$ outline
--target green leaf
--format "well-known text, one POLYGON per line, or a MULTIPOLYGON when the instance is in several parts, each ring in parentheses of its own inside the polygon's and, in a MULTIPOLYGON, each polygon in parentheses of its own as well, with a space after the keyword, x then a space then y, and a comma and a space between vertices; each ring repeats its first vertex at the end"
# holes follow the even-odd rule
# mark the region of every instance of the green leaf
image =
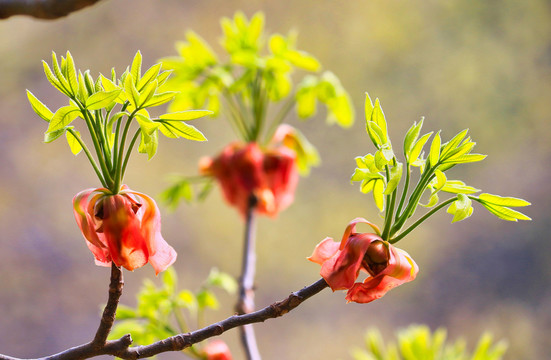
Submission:
POLYGON ((219 304, 217 299, 213 292, 209 290, 205 289, 202 289, 196 296, 197 301, 199 308, 211 308, 215 310, 219 308, 219 304))
POLYGON ((317 78, 313 76, 308 76, 298 85, 296 93, 296 97, 297 113, 300 118, 308 118, 315 115, 316 111, 317 99, 317 93, 316 89, 317 83, 317 78))
POLYGON ((153 95, 151 99, 141 106, 145 107, 144 108, 157 106, 166 103, 170 101, 177 95, 178 95, 178 92, 174 92, 170 91, 169 92, 165 92, 158 94, 153 95))
POLYGON ((403 171, 403 164, 398 162, 396 166, 391 167, 390 172, 390 178, 385 189, 384 194, 385 195, 389 195, 393 193, 397 187, 401 179, 403 171))
POLYGON ((476 154, 467 154, 457 157, 455 156, 447 159, 445 163, 446 164, 454 164, 469 163, 476 162, 484 160, 487 156, 488 155, 476 154))
POLYGON ((110 91, 107 92, 103 91, 92 94, 86 101, 86 108, 89 110, 97 110, 108 107, 113 104, 120 94, 122 90, 120 88, 116 90, 110 91))
POLYGON ((444 144, 443 143, 443 147, 441 151, 441 158, 444 160, 450 152, 458 147, 468 133, 468 129, 465 129, 459 133, 455 136, 451 140, 444 144))
POLYGON ((208 110, 188 110, 184 111, 169 113, 162 115, 158 118, 168 121, 187 121, 197 119, 209 115, 213 115, 213 112, 208 110))
POLYGON ((415 121, 408 131, 404 139, 404 154, 407 160, 408 158, 409 160, 415 142, 417 141, 421 129, 423 124, 424 118, 421 118, 420 122, 417 124, 415 121))
POLYGON ((50 143, 62 136, 64 134, 68 127, 64 127, 62 128, 52 132, 49 132, 45 133, 44 138, 44 142, 46 143, 50 143))
POLYGON ((142 114, 136 114, 136 119, 139 125, 140 125, 141 131, 145 133, 146 135, 150 135, 154 133, 161 125, 161 124, 152 120, 148 117, 142 114))
POLYGON ((498 195, 494 195, 485 193, 479 195, 479 199, 487 203, 503 206, 512 207, 522 207, 532 205, 527 201, 519 198, 511 197, 502 197, 498 195))
POLYGON ((82 151, 82 147, 80 142, 76 139, 78 138, 76 137, 81 138, 81 137, 80 133, 76 130, 71 130, 73 131, 67 131, 66 133, 66 137, 72 153, 75 155, 77 155, 82 151))
POLYGON ((193 188, 189 180, 184 178, 174 183, 172 186, 171 186, 162 192, 161 196, 163 200, 171 209, 175 209, 179 203, 182 198, 189 203, 193 200, 193 188))
POLYGON ((50 122, 50 121, 54 115, 50 109, 36 98, 28 89, 27 92, 27 96, 31 106, 37 115, 38 115, 43 119, 48 122, 50 122))
POLYGON ((128 306, 121 304, 119 304, 116 311, 116 320, 123 320, 136 318, 137 315, 135 310, 132 308, 128 306))
POLYGON ((508 221, 512 221, 516 222, 519 220, 530 220, 532 219, 523 214, 519 212, 506 207, 501 206, 483 202, 481 204, 489 211, 500 219, 508 221))
POLYGON ((371 121, 372 121, 381 129, 382 137, 381 139, 383 143, 385 143, 389 142, 388 140, 387 127, 387 123, 382 109, 378 97, 375 101, 375 103, 371 117, 371 121))
POLYGON ((190 311, 195 311, 197 307, 197 301, 196 296, 189 290, 185 289, 181 291, 178 294, 179 305, 186 308, 192 310, 190 311))
POLYGON ((68 96, 70 95, 67 90, 63 87, 61 83, 54 74, 47 63, 48 62, 42 61, 46 77, 51 84, 61 92, 66 95, 68 96))
POLYGON ((158 83, 155 79, 154 81, 147 84, 141 92, 139 97, 138 104, 139 102, 139 107, 143 107, 145 103, 146 103, 152 98, 156 91, 158 87, 158 83))
POLYGON ((58 64, 56 52, 52 52, 52 65, 55 76, 61 88, 60 90, 65 94, 68 96, 72 96, 69 85, 62 72, 58 64))
POLYGON ((145 131, 141 131, 141 139, 140 144, 138 150, 139 153, 144 153, 148 154, 148 161, 156 154, 158 146, 158 132, 156 131, 152 132, 149 136, 145 131))
POLYGON ((127 97, 130 103, 134 108, 138 108, 140 95, 135 86, 135 82, 132 74, 128 73, 125 78, 124 81, 124 89, 127 97))
POLYGON ((230 294, 234 294, 237 290, 237 283, 235 279, 230 275, 224 272, 220 272, 217 268, 212 268, 206 281, 209 286, 213 286, 218 287, 224 290, 230 294))
POLYGON ((381 179, 377 180, 375 180, 375 182, 373 186, 373 197, 377 207, 378 207, 380 211, 383 211, 384 207, 384 181, 381 179))
POLYGON ((69 86, 71 90, 71 92, 75 97, 79 92, 79 87, 77 79, 77 74, 76 69, 73 58, 69 51, 67 51, 66 56, 66 77, 68 81, 69 86))
POLYGON ((136 86, 138 91, 140 92, 150 83, 157 79, 158 76, 162 65, 161 63, 158 63, 149 68, 145 73, 139 80, 137 86, 136 86))
POLYGON ((162 277, 162 281, 165 287, 169 294, 173 294, 176 288, 178 280, 178 277, 176 272, 173 267, 168 267, 163 273, 162 277))
POLYGON ((473 212, 472 202, 466 195, 462 194, 457 194, 457 200, 455 201, 448 207, 447 212, 454 215, 452 223, 460 221, 465 219, 471 216, 473 212))
POLYGON ((442 187, 441 191, 458 194, 459 193, 468 194, 472 194, 480 191, 480 190, 470 186, 467 186, 464 182, 457 180, 447 180, 445 185, 442 187))
POLYGON ((77 106, 73 105, 63 107, 59 108, 53 116, 50 122, 46 133, 51 133, 66 127, 75 119, 81 114, 80 110, 77 106))
POLYGON ((431 132, 424 135, 416 142, 411 151, 410 156, 408 159, 409 163, 411 164, 415 163, 418 159, 421 153, 423 148, 430 137, 433 133, 434 132, 431 132))
POLYGON ((199 141, 205 141, 207 140, 203 134, 197 129, 193 126, 182 122, 162 120, 154 120, 161 123, 160 130, 164 135, 170 138, 175 138, 182 137, 190 140, 199 141))
POLYGON ((441 141, 440 132, 439 130, 433 139, 433 140, 431 144, 430 150, 428 158, 431 167, 432 167, 438 164, 438 161, 440 157, 440 153, 441 141))
POLYGON ((134 58, 131 66, 130 73, 132 75, 132 79, 135 87, 141 77, 142 56, 140 51, 137 51, 134 58))

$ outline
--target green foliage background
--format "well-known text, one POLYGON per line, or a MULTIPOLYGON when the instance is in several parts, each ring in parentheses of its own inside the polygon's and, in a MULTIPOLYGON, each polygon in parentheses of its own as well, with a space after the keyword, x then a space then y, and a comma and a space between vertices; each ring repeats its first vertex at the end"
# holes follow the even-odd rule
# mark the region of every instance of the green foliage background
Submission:
MULTIPOLYGON (((219 18, 241 9, 249 16, 259 10, 265 11, 268 31, 284 33, 293 28, 299 31, 298 47, 311 53, 340 78, 361 116, 365 91, 381 99, 392 137, 396 139, 424 114, 426 129, 442 129, 446 139, 468 126, 479 151, 490 156, 483 162, 462 167, 464 181, 500 194, 522 197, 534 204, 525 211, 534 221, 508 224, 482 211, 473 218, 450 226, 448 214, 441 213, 399 244, 413 256, 422 270, 416 280, 370 305, 345 304, 343 294, 324 291, 284 318, 257 325, 258 337, 266 359, 350 359, 349 350, 361 345, 366 328, 377 325, 385 336, 413 322, 447 327, 450 340, 463 335, 472 346, 485 329, 509 341, 508 359, 541 359, 551 352, 550 242, 550 146, 551 4, 546 0, 510 1, 313 1, 262 1, 110 0, 52 23, 19 17, 0 21, 0 273, 2 277, 0 340, 1 352, 22 357, 43 356, 89 340, 98 323, 99 304, 105 302, 109 270, 96 267, 72 216, 71 199, 79 190, 100 185, 83 156, 74 157, 63 142, 43 144, 43 122, 34 114, 24 93, 27 88, 53 108, 66 101, 50 87, 42 72, 41 60, 70 50, 81 68, 108 74, 113 65, 121 73, 139 48, 146 67, 175 52, 173 46, 190 28, 214 45, 220 33, 219 18)), ((361 194, 349 181, 356 155, 374 152, 360 117, 352 129, 330 128, 315 120, 298 126, 319 149, 323 163, 299 184, 295 203, 275 220, 260 220, 257 305, 264 305, 318 279, 319 268, 304 260, 324 236, 340 237, 348 221, 360 215, 377 222, 378 212, 370 197, 361 194)), ((184 206, 171 214, 162 206, 164 238, 180 253, 176 264, 181 286, 196 290, 213 266, 237 276, 243 229, 237 213, 223 204, 218 190, 202 206, 184 206)), ((208 144, 166 140, 151 163, 136 153, 125 178, 131 188, 156 196, 170 183, 162 173, 195 173, 199 156, 216 154, 234 135, 218 118, 194 123, 209 139, 208 144)), ((148 267, 127 275, 123 302, 132 305, 143 278, 154 276, 148 267)), ((221 310, 207 315, 211 321, 233 313, 234 297, 220 295, 221 310)), ((224 336, 239 359, 238 339, 235 331, 224 336)))

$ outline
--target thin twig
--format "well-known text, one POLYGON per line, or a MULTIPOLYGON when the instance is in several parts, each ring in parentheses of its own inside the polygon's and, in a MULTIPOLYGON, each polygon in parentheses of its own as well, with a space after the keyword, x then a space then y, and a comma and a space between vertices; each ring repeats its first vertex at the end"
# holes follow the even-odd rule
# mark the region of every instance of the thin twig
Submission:
POLYGON ((41 19, 57 19, 68 15, 71 13, 94 4, 102 0, 0 0, 0 19, 5 19, 15 15, 25 15, 41 19))
MULTIPOLYGON (((43 358, 40 360, 80 360, 102 355, 112 355, 123 359, 132 360, 150 357, 167 351, 180 351, 194 344, 209 338, 220 335, 225 332, 236 327, 265 321, 272 318, 276 318, 284 315, 300 305, 304 301, 320 292, 328 286, 324 279, 320 279, 313 284, 291 294, 285 299, 274 303, 262 309, 249 314, 235 315, 201 329, 185 334, 179 334, 146 346, 130 347, 132 340, 129 334, 117 340, 107 341, 103 348, 96 350, 89 343, 72 348, 58 354, 43 358)), ((17 358, 0 355, 0 360, 24 360, 17 358)))
POLYGON ((100 348, 104 346, 115 320, 117 307, 121 296, 124 284, 122 270, 113 263, 112 262, 111 271, 111 276, 109 288, 109 294, 108 301, 104 309, 100 323, 92 344, 100 348))
MULTIPOLYGON (((255 211, 257 200, 255 196, 251 194, 248 200, 246 216, 244 245, 243 249, 242 266, 242 271, 239 280, 239 298, 236 306, 236 310, 239 315, 245 314, 253 312, 255 307, 254 298, 254 288, 256 257, 255 245, 256 231, 255 211)), ((244 349, 248 360, 261 360, 257 344, 253 326, 249 324, 240 328, 241 340, 244 349)))

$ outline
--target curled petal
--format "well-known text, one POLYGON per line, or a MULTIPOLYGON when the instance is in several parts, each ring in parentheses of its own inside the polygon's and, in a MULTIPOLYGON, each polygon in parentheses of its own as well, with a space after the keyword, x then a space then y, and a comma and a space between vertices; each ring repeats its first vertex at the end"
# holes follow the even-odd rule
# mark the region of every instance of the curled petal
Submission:
POLYGON ((309 260, 320 265, 335 255, 339 250, 339 243, 334 241, 331 237, 327 237, 316 246, 311 256, 307 258, 309 260))
POLYGON ((350 237, 350 236, 356 232, 356 225, 359 223, 365 223, 372 227, 375 230, 376 234, 380 236, 380 231, 379 227, 364 218, 358 217, 351 221, 347 227, 346 228, 341 241, 340 246, 340 250, 342 250, 345 246, 347 241, 350 237))

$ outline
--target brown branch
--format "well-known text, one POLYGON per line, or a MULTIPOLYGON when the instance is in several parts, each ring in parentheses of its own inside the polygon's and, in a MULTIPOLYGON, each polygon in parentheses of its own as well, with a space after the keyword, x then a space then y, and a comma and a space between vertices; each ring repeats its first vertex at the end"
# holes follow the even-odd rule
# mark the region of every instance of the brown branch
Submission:
MULTIPOLYGON (((256 235, 256 224, 255 211, 257 200, 255 196, 251 194, 248 200, 246 216, 244 244, 243 251, 241 275, 239 279, 239 298, 236 307, 237 315, 241 315, 253 312, 255 308, 254 295, 254 288, 256 261, 256 253, 255 249, 256 235)), ((241 340, 246 356, 247 360, 261 360, 256 340, 254 329, 252 325, 248 324, 240 328, 240 334, 241 340)))
MULTIPOLYGON (((100 349, 94 350, 92 342, 72 348, 60 353, 41 359, 50 360, 80 360, 102 355, 111 355, 130 360, 149 357, 168 351, 180 351, 188 347, 211 337, 216 336, 236 327, 265 321, 272 318, 276 318, 284 315, 300 305, 304 301, 320 292, 328 286, 324 279, 321 279, 311 285, 293 293, 284 300, 274 303, 262 309, 249 314, 235 315, 206 327, 189 333, 176 335, 146 346, 129 347, 132 341, 129 334, 117 340, 109 341, 100 349)), ((23 360, 16 358, 0 355, 0 360, 23 360)))
POLYGON ((55 19, 64 17, 83 8, 84 8, 92 5, 102 0, 0 0, 0 19, 5 19, 15 15, 25 15, 41 19, 55 19))

